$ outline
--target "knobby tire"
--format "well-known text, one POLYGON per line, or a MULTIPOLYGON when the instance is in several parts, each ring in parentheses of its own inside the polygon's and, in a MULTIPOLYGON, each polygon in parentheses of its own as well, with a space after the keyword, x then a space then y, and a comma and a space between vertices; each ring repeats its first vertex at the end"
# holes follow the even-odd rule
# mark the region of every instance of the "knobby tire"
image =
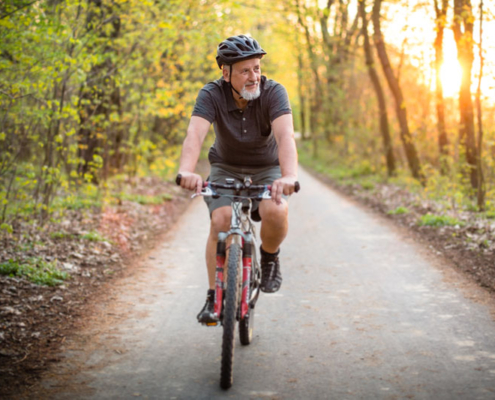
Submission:
POLYGON ((240 341, 242 345, 248 345, 251 343, 253 336, 254 323, 254 319, 255 311, 254 306, 250 305, 248 314, 239 322, 239 333, 240 341))
POLYGON ((239 294, 238 275, 241 258, 241 249, 238 243, 233 243, 230 247, 228 261, 227 284, 225 292, 225 302, 223 320, 223 329, 222 352, 220 385, 223 389, 227 389, 231 387, 233 382, 233 368, 234 354, 235 332, 239 294))
POLYGON ((259 267, 257 263, 257 255, 253 251, 252 260, 252 266, 249 293, 250 304, 249 305, 248 313, 244 318, 239 321, 239 338, 242 345, 248 345, 252 342, 253 336, 254 327, 255 307, 255 299, 252 299, 253 292, 256 286, 259 286, 259 281, 260 277, 257 276, 259 267))

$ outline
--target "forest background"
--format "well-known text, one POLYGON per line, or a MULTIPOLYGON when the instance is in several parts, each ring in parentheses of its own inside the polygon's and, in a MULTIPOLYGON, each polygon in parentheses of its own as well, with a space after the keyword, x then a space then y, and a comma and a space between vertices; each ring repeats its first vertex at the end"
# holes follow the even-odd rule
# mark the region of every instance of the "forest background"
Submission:
POLYGON ((12 234, 21 224, 39 228, 60 218, 66 210, 104 205, 112 188, 129 178, 152 175, 171 180, 176 172, 180 148, 198 90, 207 82, 221 77, 215 61, 216 45, 230 35, 252 34, 268 53, 262 62, 263 74, 284 84, 290 93, 301 161, 339 181, 349 180, 371 190, 382 182, 398 185, 444 204, 446 213, 467 210, 488 218, 495 217, 495 176, 493 167, 495 152, 495 28, 493 4, 467 0, 389 1, 372 0, 284 1, 202 1, 71 0, 19 1, 5 0, 0 7, 0 231, 3 236, 12 234))

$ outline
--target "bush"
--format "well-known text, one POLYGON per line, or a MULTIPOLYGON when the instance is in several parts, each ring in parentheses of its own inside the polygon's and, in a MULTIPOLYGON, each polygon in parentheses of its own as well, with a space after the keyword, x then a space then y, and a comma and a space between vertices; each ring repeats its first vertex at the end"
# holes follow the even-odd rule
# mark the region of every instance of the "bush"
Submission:
POLYGON ((67 273, 60 270, 56 267, 56 262, 47 262, 40 258, 31 258, 26 261, 22 262, 11 260, 0 264, 0 275, 4 275, 12 277, 23 277, 36 284, 40 285, 55 286, 64 283, 62 282, 70 277, 67 273))
POLYGON ((434 227, 451 226, 462 226, 465 224, 456 218, 448 216, 440 216, 431 214, 427 214, 420 217, 418 224, 421 226, 430 226, 434 227))
POLYGON ((92 231, 80 236, 84 239, 91 241, 100 242, 104 242, 108 240, 102 236, 97 232, 93 231, 92 231))
POLYGON ((400 206, 396 208, 396 209, 388 211, 387 214, 392 215, 397 215, 406 214, 410 212, 408 208, 401 206, 400 206))

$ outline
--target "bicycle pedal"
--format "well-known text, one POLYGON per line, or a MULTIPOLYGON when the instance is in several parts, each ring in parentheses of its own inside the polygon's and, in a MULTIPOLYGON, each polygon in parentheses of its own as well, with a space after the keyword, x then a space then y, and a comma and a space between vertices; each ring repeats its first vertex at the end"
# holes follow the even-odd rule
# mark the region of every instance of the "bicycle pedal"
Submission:
POLYGON ((201 324, 209 327, 217 326, 220 323, 218 322, 206 322, 208 323, 203 323, 201 324))

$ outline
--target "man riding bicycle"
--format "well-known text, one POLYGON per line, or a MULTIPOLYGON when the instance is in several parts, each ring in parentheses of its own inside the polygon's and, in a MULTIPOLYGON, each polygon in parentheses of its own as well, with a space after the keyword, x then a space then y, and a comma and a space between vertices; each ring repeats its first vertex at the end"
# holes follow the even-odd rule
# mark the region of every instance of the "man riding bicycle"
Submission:
MULTIPOLYGON (((288 208, 287 197, 294 192, 297 175, 297 153, 294 136, 291 110, 286 89, 280 84, 261 75, 261 59, 266 53, 253 38, 243 35, 227 38, 218 46, 216 59, 224 77, 207 84, 199 92, 182 149, 179 172, 182 177, 180 184, 183 188, 200 192, 202 188, 202 177, 194 173, 203 142, 212 123, 215 131, 215 141, 209 151, 211 170, 209 180, 213 182, 224 182, 226 178, 233 178, 242 182, 245 176, 250 176, 254 184, 272 184, 271 200, 262 200, 257 210, 261 219, 261 267, 262 271, 261 290, 272 294, 280 289, 282 281, 279 258, 280 246, 287 234, 288 228, 288 208)), ((206 249, 206 261, 208 273, 209 288, 205 305, 198 315, 198 321, 204 323, 214 320, 213 316, 217 241, 219 232, 228 230, 231 219, 230 199, 223 197, 216 199, 207 196, 205 200, 209 208, 211 223, 206 249)))

